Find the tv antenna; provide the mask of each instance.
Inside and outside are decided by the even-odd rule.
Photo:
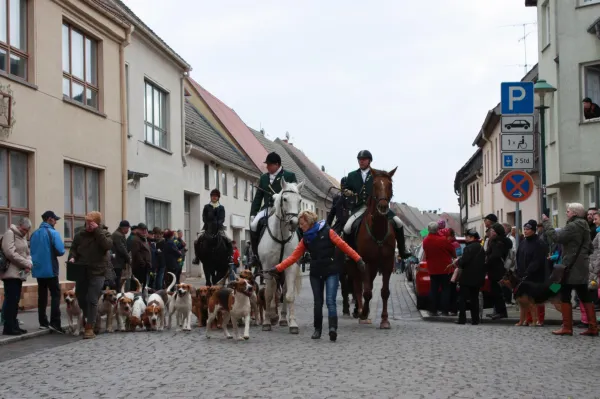
[[[290,135],[288,131],[287,130],[285,134],[286,140],[290,141],[288,140],[290,140]]]
[[[530,65],[527,62],[527,47],[526,40],[529,35],[535,31],[527,32],[527,26],[533,25],[537,25],[536,21],[531,23],[527,23],[508,25],[500,26],[500,28],[511,27],[522,27],[523,31],[523,36],[519,37],[518,43],[523,42],[524,52],[524,64],[520,64],[517,66],[524,66],[524,75],[526,75],[529,70]]]

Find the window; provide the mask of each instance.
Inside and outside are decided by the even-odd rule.
[[[145,141],[161,148],[168,148],[167,141],[167,124],[166,93],[148,82],[146,82],[145,85]]]
[[[549,2],[550,1],[546,1],[542,6],[542,48],[544,48],[550,44],[551,40],[551,32],[550,28],[551,20],[551,14]]]
[[[233,194],[234,198],[238,199],[238,177],[236,176],[234,176],[233,183]]]
[[[64,207],[65,211],[64,224],[64,238],[71,241],[77,233],[83,229],[85,222],[85,216],[88,212],[95,211],[100,211],[100,187],[99,170],[88,168],[80,165],[64,163]]]
[[[227,195],[227,176],[226,172],[221,172],[221,194],[225,196]]]
[[[63,96],[67,97],[82,104],[98,109],[98,48],[97,41],[89,37],[70,25],[63,23],[62,28],[62,53],[63,75]]]
[[[480,189],[479,182],[477,182],[476,185],[476,203],[480,203]]]
[[[170,224],[170,203],[165,202],[146,198],[146,223],[150,231],[153,227],[158,227],[163,230],[169,228]]]
[[[20,218],[29,216],[28,201],[28,155],[25,153],[9,150],[5,148],[0,148],[0,234],[3,234],[11,224],[17,223]]]
[[[550,197],[551,211],[552,217],[551,215],[553,225],[554,227],[558,227],[558,213],[559,215],[558,206],[558,199],[556,194],[551,196]]]
[[[210,169],[209,165],[205,164],[204,167],[204,186],[206,190],[209,190],[210,188]]]
[[[0,0],[0,70],[27,80],[28,53],[27,55],[27,0]]]
[[[579,3],[580,6],[585,6],[595,4],[600,4],[600,0],[580,0]]]
[[[248,180],[244,180],[245,187],[244,188],[244,201],[248,201],[248,198],[249,184]]]
[[[584,97],[588,97],[596,104],[600,103],[600,64],[593,65],[588,65],[583,67]],[[583,111],[585,120],[597,118],[600,113],[600,109],[597,110],[593,109],[585,110],[585,107]],[[592,105],[593,108],[599,107],[596,105]]]
[[[587,207],[596,207],[595,192],[595,187],[594,183],[589,183],[591,184],[586,184],[584,187],[584,196],[585,202],[587,205]]]
[[[255,187],[253,183],[251,183],[251,199],[254,199],[255,195]]]
[[[220,184],[219,173],[218,169],[215,168],[213,172],[213,178],[215,183],[214,184],[216,189],[220,189]]]

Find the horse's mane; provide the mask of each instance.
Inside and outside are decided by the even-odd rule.
[[[388,171],[380,170],[371,168],[371,173],[373,177],[374,178],[379,177],[383,178],[387,178],[391,180],[393,180]]]

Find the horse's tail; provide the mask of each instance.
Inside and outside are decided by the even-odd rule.
[[[302,274],[301,267],[297,267],[297,272],[295,280],[295,293],[296,295],[300,295],[301,290],[302,286]]]

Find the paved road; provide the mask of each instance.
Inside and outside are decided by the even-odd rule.
[[[294,336],[279,328],[269,333],[253,328],[248,342],[235,342],[218,337],[207,341],[199,328],[187,333],[180,332],[104,334],[94,340],[85,341],[52,335],[0,347],[0,398],[360,398],[577,398],[600,397],[596,382],[600,365],[597,350],[600,340],[582,337],[562,338],[550,336],[550,328],[519,328],[501,325],[459,326],[452,323],[423,322],[407,294],[400,274],[392,277],[392,330],[378,331],[377,324],[359,326],[354,319],[341,319],[339,341],[333,344],[327,340],[314,341],[310,340],[312,304],[307,278],[298,303],[300,335]]]

